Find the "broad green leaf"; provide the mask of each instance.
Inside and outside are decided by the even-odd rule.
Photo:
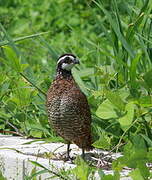
[[[111,142],[110,138],[106,135],[101,135],[99,139],[100,140],[95,141],[93,144],[93,145],[95,148],[106,149],[110,149],[111,143]]]
[[[78,156],[76,160],[75,161],[77,166],[72,171],[76,176],[78,179],[84,180],[88,180],[89,173],[91,169],[87,163],[80,157]]]
[[[146,73],[143,77],[145,81],[145,82],[149,88],[152,88],[152,69]]]
[[[9,113],[3,112],[1,109],[0,114],[0,116],[6,119],[11,118],[12,115]]]
[[[107,91],[106,89],[105,94],[109,101],[119,109],[122,110],[124,110],[125,106],[125,104],[119,95],[118,92]]]
[[[20,58],[19,60],[16,54],[11,48],[7,46],[7,47],[4,48],[4,52],[9,62],[8,62],[10,67],[13,67],[11,68],[18,72],[21,72],[21,67]]]
[[[43,136],[41,135],[47,134],[48,136],[49,132],[45,125],[44,127],[37,121],[34,120],[36,119],[29,119],[25,121],[25,123],[26,129],[30,132],[30,136],[31,135],[35,137],[39,137],[38,138]],[[24,126],[21,127],[24,128]],[[29,135],[29,133],[27,134]],[[58,140],[59,142],[59,139]]]
[[[96,115],[101,118],[104,119],[117,118],[118,116],[115,110],[116,107],[108,100],[106,100],[100,105],[99,106],[96,112]]]
[[[30,134],[32,137],[41,138],[43,134],[43,132],[38,130],[32,130],[31,129]]]
[[[133,120],[134,116],[134,107],[135,109],[134,104],[133,102],[130,102],[126,105],[125,110],[126,114],[122,117],[118,119],[119,123],[120,123],[121,127],[124,131],[130,126]]]
[[[138,165],[146,164],[147,158],[147,148],[144,140],[141,136],[137,135],[129,138],[131,138],[131,139],[124,147],[123,156],[119,158],[113,163],[113,167],[114,169],[119,171],[124,167],[126,166],[132,168],[136,168],[140,166]],[[145,172],[147,171],[146,169]]]
[[[145,107],[152,107],[152,97],[149,95],[150,96],[146,95],[148,96],[143,96],[138,99],[138,102],[140,106]]]
[[[147,149],[145,143],[144,139],[140,136],[142,135],[136,135],[132,137],[132,142],[136,149],[140,149],[138,148],[143,149]]]
[[[104,180],[115,180],[113,175],[109,174],[110,175],[106,175],[101,179]]]
[[[1,90],[0,88],[1,94],[5,94],[8,90],[9,91],[10,82],[7,81],[1,84]]]
[[[23,87],[19,89],[17,89],[14,93],[14,97],[11,98],[12,101],[16,103],[18,107],[21,107],[30,105],[31,101],[31,97],[32,99],[31,95],[32,89],[30,88]]]
[[[21,71],[24,71],[29,65],[30,64],[21,64]]]
[[[102,180],[120,180],[120,173],[118,173],[117,171],[113,173],[115,174],[113,175],[110,174],[103,176]]]
[[[145,178],[143,179],[148,179],[149,175],[150,175],[149,170],[146,164],[147,163],[145,163],[141,161],[142,162],[139,162],[137,166],[140,171],[141,175]],[[147,158],[146,156],[146,160],[147,162]]]
[[[152,150],[151,148],[147,154],[148,162],[150,162],[151,164],[152,160]]]
[[[22,81],[18,81],[18,83],[16,89],[14,89],[12,97],[9,99],[12,101],[19,107],[29,106],[31,102],[31,101],[37,94],[33,88],[29,86],[26,85],[29,85],[25,82],[21,80]],[[33,92],[34,90],[34,94]]]
[[[118,172],[122,171],[123,167],[127,166],[126,165],[126,162],[124,161],[124,157],[119,157],[119,158],[113,161],[112,164],[112,169],[116,171],[120,171]]]
[[[103,95],[103,91],[101,90],[97,91],[93,91],[92,94],[95,98],[97,98]]]
[[[26,119],[26,114],[23,112],[18,112],[15,114],[15,118],[17,118],[20,122],[24,122]],[[9,107],[9,109],[10,109],[10,108]]]
[[[133,179],[134,180],[144,180],[143,176],[141,174],[140,170],[138,168],[134,170],[130,173],[130,175]]]

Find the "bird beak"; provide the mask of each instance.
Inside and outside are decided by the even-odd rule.
[[[75,63],[74,61],[75,64],[80,64],[80,63],[79,59],[75,59]]]

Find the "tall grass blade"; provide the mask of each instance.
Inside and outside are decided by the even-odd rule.
[[[34,34],[21,37],[14,39],[12,39],[12,42],[15,42],[13,43],[17,42],[28,39],[37,37],[38,36],[44,35],[49,33],[50,31],[46,32],[43,32]],[[8,45],[10,42],[7,40],[5,41],[0,42],[0,46]]]
[[[134,58],[135,54],[133,50],[133,49],[129,43],[128,45],[128,43],[122,34],[115,21],[114,19],[113,21],[113,19],[109,12],[105,9],[101,3],[100,4],[93,0],[93,1],[104,13],[108,19],[110,24],[112,28],[116,34],[118,38],[122,44],[123,46],[132,58]]]

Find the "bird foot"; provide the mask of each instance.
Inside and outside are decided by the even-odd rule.
[[[63,160],[64,162],[69,161],[74,162],[72,161],[76,158],[72,157],[68,156],[70,157],[66,156],[65,156]]]
[[[61,160],[65,161],[63,162],[69,161],[74,162],[72,161],[76,158],[74,157],[69,156],[69,153],[65,152],[61,153],[58,154],[58,159]]]

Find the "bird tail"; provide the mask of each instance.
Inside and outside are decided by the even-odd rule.
[[[94,147],[92,145],[92,139],[91,135],[89,136],[85,136],[77,138],[73,141],[76,145],[85,150],[88,151],[92,150]]]

